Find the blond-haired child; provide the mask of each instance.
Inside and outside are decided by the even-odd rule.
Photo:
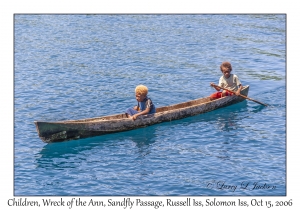
[[[156,111],[155,106],[150,98],[149,99],[147,95],[148,93],[148,89],[146,86],[142,85],[138,85],[135,89],[136,100],[138,101],[138,105],[133,108],[128,108],[126,111],[126,115],[134,120],[139,116],[141,115],[154,114]]]

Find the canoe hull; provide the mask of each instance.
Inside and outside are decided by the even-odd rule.
[[[144,127],[163,122],[177,120],[207,112],[243,101],[244,98],[237,96],[225,97],[212,101],[210,101],[209,97],[198,99],[183,103],[157,108],[157,112],[154,114],[139,117],[134,121],[126,117],[125,114],[120,114],[102,117],[77,120],[73,120],[53,122],[48,122],[34,121],[39,136],[43,142],[47,143],[84,138],[125,131]],[[245,86],[241,92],[243,95],[248,96],[249,86]]]

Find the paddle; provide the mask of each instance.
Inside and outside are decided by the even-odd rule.
[[[269,106],[268,105],[258,101],[245,96],[241,94],[239,96],[243,97],[244,98],[252,101],[265,106]],[[223,89],[227,91],[235,94],[235,92],[226,88],[222,87],[219,86],[212,83],[211,84],[211,85],[217,87],[221,89]]]

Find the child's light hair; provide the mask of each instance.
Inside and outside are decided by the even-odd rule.
[[[148,88],[146,86],[142,85],[138,85],[135,89],[135,93],[139,95],[144,95],[145,97],[148,93]]]

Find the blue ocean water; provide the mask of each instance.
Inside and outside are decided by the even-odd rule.
[[[113,195],[160,195],[207,196],[230,195],[286,195],[286,16],[258,14],[244,15],[124,15],[63,15],[55,14],[41,15],[15,14],[14,19],[14,192],[15,196],[42,195]],[[243,85],[250,85],[249,97],[271,105],[266,108],[251,101],[247,101],[200,115],[180,120],[163,123],[131,131],[66,142],[46,144],[39,139],[33,122],[37,120],[50,121],[88,118],[119,113],[136,104],[134,90],[136,85],[143,84],[149,87],[149,95],[157,107],[178,103],[207,96],[215,91],[209,86],[210,82],[218,83],[221,73],[218,66],[226,59],[232,63],[234,73],[238,75]]]

